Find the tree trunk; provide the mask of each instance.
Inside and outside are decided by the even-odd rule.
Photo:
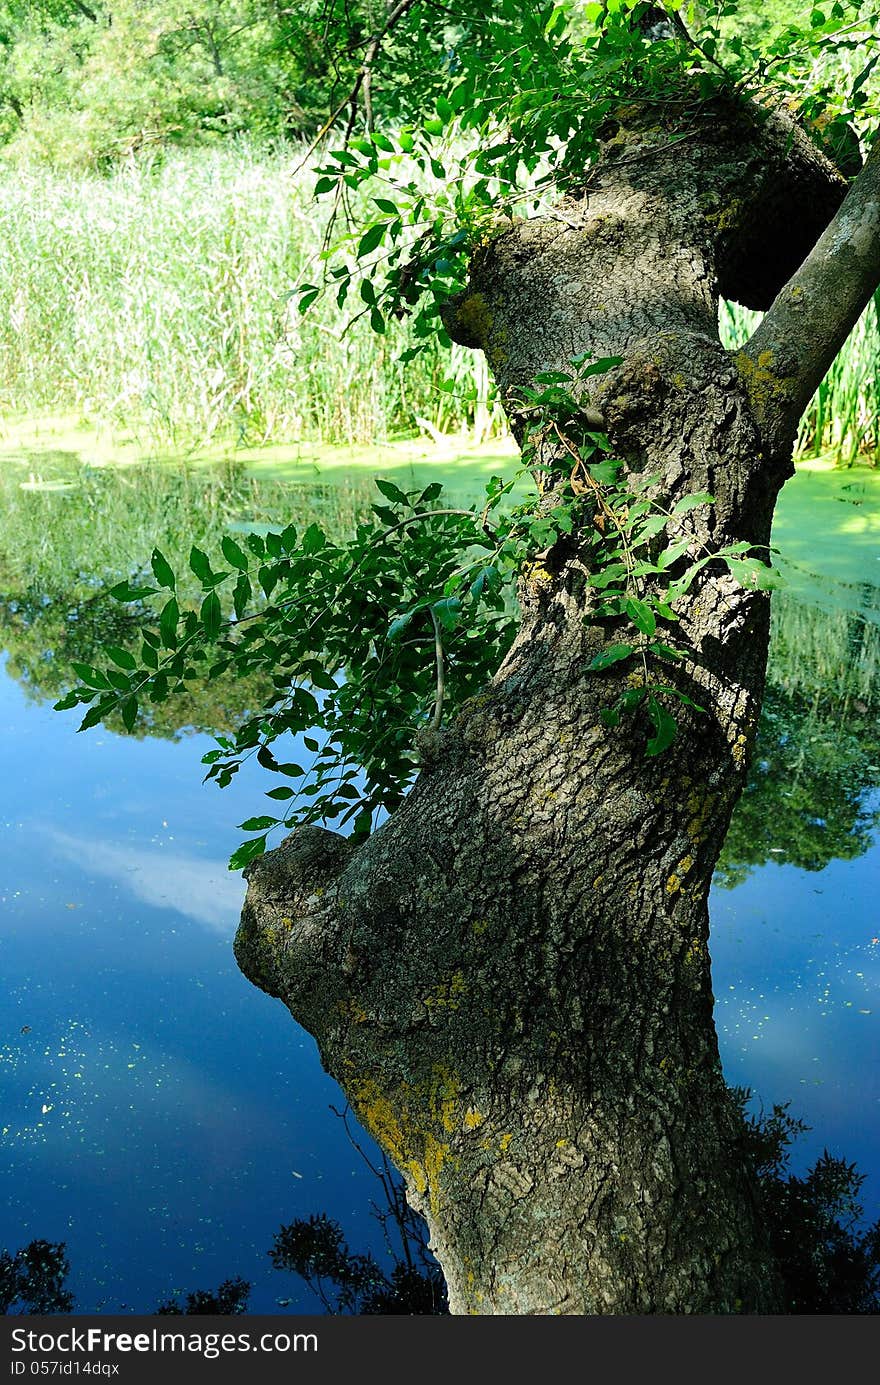
[[[240,967],[316,1036],[325,1066],[341,1083],[361,1120],[403,1173],[410,1201],[428,1220],[455,1314],[730,1313],[780,1311],[779,1293],[719,1064],[710,980],[707,899],[712,872],[746,771],[761,702],[769,629],[768,593],[739,585],[722,562],[708,563],[679,608],[688,658],[662,674],[705,711],[683,710],[673,746],[660,756],[646,756],[647,717],[607,728],[599,712],[643,676],[628,663],[590,673],[593,656],[624,629],[594,619],[597,590],[587,584],[588,535],[575,531],[526,572],[521,585],[522,631],[494,680],[437,737],[423,736],[423,769],[404,806],[360,848],[321,828],[304,828],[248,868],[249,889],[235,948]],[[784,393],[770,360],[724,352],[717,331],[718,292],[765,308],[807,253],[843,198],[844,182],[790,121],[744,106],[716,105],[690,117],[685,134],[663,130],[637,108],[622,112],[582,193],[540,219],[505,224],[473,262],[469,291],[446,313],[452,335],[486,353],[517,430],[525,428],[520,391],[541,370],[564,369],[576,353],[624,358],[585,407],[598,412],[629,472],[657,476],[651,494],[666,507],[696,491],[716,498],[677,521],[694,557],[734,541],[768,544],[774,500],[790,470],[791,419],[780,431],[773,392]],[[565,446],[548,433],[544,449]]]

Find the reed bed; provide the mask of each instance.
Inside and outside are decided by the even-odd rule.
[[[814,395],[801,421],[796,446],[796,456],[804,458],[831,455],[840,465],[849,466],[856,462],[876,466],[880,461],[880,296],[878,292],[866,309],[844,347]],[[720,332],[726,346],[735,347],[744,342],[760,319],[760,315],[723,301],[720,313]]]
[[[220,437],[253,442],[311,440],[351,444],[385,440],[392,435],[468,430],[471,440],[503,430],[502,413],[492,397],[485,365],[474,353],[434,346],[404,368],[397,358],[409,343],[406,325],[392,324],[382,339],[327,300],[301,318],[293,295],[302,277],[313,278],[323,228],[312,204],[313,175],[295,152],[229,141],[221,147],[132,159],[106,176],[64,173],[39,166],[0,172],[0,416],[67,413],[140,437],[146,446],[175,450]],[[452,392],[439,389],[451,378]]]
[[[343,444],[367,443],[404,435],[466,432],[471,443],[504,432],[504,421],[481,354],[433,345],[405,367],[398,358],[409,342],[407,324],[392,323],[382,339],[327,298],[300,318],[293,294],[301,279],[314,279],[323,228],[312,201],[313,174],[295,150],[231,141],[215,148],[158,152],[121,163],[107,176],[59,171],[37,165],[0,170],[0,417],[68,413],[138,440],[145,448],[176,452],[214,440],[283,442],[304,439]],[[800,430],[797,449],[801,456],[831,453],[843,463],[880,460],[880,295],[868,309],[809,406]],[[757,317],[734,305],[721,305],[721,336],[730,347],[745,339]]]

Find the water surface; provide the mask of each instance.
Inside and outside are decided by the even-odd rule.
[[[86,468],[51,453],[0,466],[0,645],[0,714],[4,751],[0,892],[6,986],[0,999],[0,1247],[16,1248],[35,1236],[67,1242],[78,1311],[150,1310],[176,1290],[209,1289],[236,1273],[253,1282],[253,1311],[315,1311],[309,1290],[271,1269],[266,1252],[280,1223],[321,1210],[341,1220],[353,1249],[382,1252],[382,1236],[370,1206],[378,1187],[333,1112],[345,1099],[319,1066],[314,1044],[280,1005],[249,986],[234,966],[230,945],[245,887],[224,863],[241,837],[234,825],[258,811],[270,779],[257,769],[244,770],[224,792],[201,782],[200,758],[220,731],[260,699],[260,686],[230,681],[154,711],[146,734],[74,733],[76,714],[53,714],[50,704],[68,684],[70,659],[93,660],[103,640],[131,638],[131,615],[102,592],[146,561],[155,542],[172,556],[192,543],[216,552],[223,531],[317,517],[332,530],[344,529],[370,501],[363,470],[316,477],[314,465]],[[712,899],[712,947],[719,1032],[728,1080],[754,1089],[767,1105],[784,1100],[814,1128],[796,1156],[800,1168],[826,1146],[864,1169],[866,1209],[880,1214],[880,934],[875,816],[880,803],[880,739],[877,720],[880,647],[876,529],[880,506],[877,478],[812,470],[787,487],[777,531],[789,585],[777,596],[768,697],[751,783],[735,819]],[[449,474],[459,501],[483,483],[460,467]]]

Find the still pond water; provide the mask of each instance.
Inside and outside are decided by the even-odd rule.
[[[3,765],[0,893],[5,983],[0,1001],[0,1250],[40,1237],[67,1242],[77,1312],[149,1311],[176,1292],[209,1289],[234,1274],[252,1281],[251,1312],[319,1312],[307,1288],[273,1269],[266,1254],[279,1225],[320,1210],[339,1220],[353,1249],[382,1254],[382,1234],[370,1208],[378,1186],[335,1115],[345,1100],[319,1067],[315,1046],[281,1006],[247,984],[230,953],[244,886],[225,864],[239,837],[235,824],[259,810],[268,776],[243,772],[224,792],[201,782],[200,757],[260,689],[233,683],[158,712],[147,734],[74,733],[75,715],[52,713],[73,659],[92,661],[102,640],[130,638],[125,612],[100,591],[145,565],[154,544],[175,555],[194,543],[214,553],[223,532],[317,517],[331,531],[346,526],[372,499],[366,471],[318,475],[314,467],[84,468],[60,454],[0,461],[0,642],[5,651],[0,678]],[[787,585],[775,596],[774,641],[765,713],[751,783],[736,816],[711,902],[716,1014],[728,1082],[752,1087],[766,1106],[785,1100],[812,1128],[794,1157],[800,1169],[826,1146],[863,1169],[866,1213],[880,1214],[880,849],[874,832],[880,803],[880,476],[804,470],[786,489],[776,530]],[[500,462],[482,458],[440,474],[459,500],[474,494]],[[382,468],[406,485],[409,463]]]

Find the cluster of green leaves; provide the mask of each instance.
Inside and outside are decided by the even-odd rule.
[[[105,667],[74,663],[79,685],[56,704],[58,710],[87,704],[82,731],[118,713],[127,729],[134,728],[142,705],[161,702],[192,685],[220,679],[231,669],[241,678],[261,674],[271,691],[264,707],[207,755],[208,777],[225,786],[249,757],[290,781],[269,791],[282,813],[249,818],[241,828],[258,834],[233,855],[234,869],[264,850],[269,829],[331,819],[361,835],[369,831],[377,812],[398,805],[418,765],[413,733],[474,693],[494,671],[513,634],[513,617],[502,590],[498,538],[487,518],[509,488],[498,481],[485,512],[439,507],[440,483],[407,494],[390,481],[378,480],[382,500],[348,543],[333,543],[316,522],[299,534],[292,524],[279,533],[249,534],[242,546],[230,536],[221,541],[226,568],[215,571],[207,554],[193,546],[188,567],[202,589],[196,601],[159,550],[152,553],[152,584],[137,576],[111,588],[115,600],[154,608],[154,619],[145,621],[139,658],[125,647],[107,646]],[[307,766],[286,757],[290,737],[300,737]]]
[[[678,729],[672,706],[686,706],[698,712],[703,710],[681,687],[653,675],[654,666],[680,663],[688,652],[674,632],[679,619],[676,609],[707,564],[724,564],[740,585],[768,589],[776,580],[746,540],[711,548],[682,522],[687,514],[715,503],[709,493],[690,493],[667,505],[662,498],[659,475],[632,473],[614,456],[607,436],[591,428],[579,401],[586,378],[620,365],[620,357],[594,361],[574,356],[571,371],[548,371],[536,377],[537,388],[524,390],[523,402],[535,419],[528,432],[524,458],[534,470],[545,471],[554,493],[554,506],[528,522],[531,540],[552,542],[578,525],[590,587],[597,593],[584,619],[613,623],[615,634],[588,666],[598,674],[629,661],[639,661],[642,678],[599,713],[607,726],[614,727],[643,707],[653,728],[645,754],[656,757],[670,747]],[[592,513],[591,523],[584,524],[585,510]]]
[[[422,25],[448,45],[430,75],[421,71],[419,119],[378,128],[349,129],[347,141],[327,153],[317,181],[316,194],[333,199],[332,225],[342,229],[324,243],[324,282],[301,284],[300,307],[305,312],[328,284],[341,306],[354,290],[376,331],[383,332],[388,316],[412,315],[417,343],[443,331],[439,316],[444,302],[462,288],[470,255],[510,217],[538,212],[560,192],[576,192],[586,184],[602,138],[612,134],[628,102],[655,109],[658,128],[674,140],[703,103],[722,92],[743,92],[790,106],[845,169],[854,171],[861,158],[852,122],[869,131],[880,111],[874,78],[876,17],[851,0],[817,3],[804,20],[793,13],[771,39],[756,29],[738,33],[733,27],[737,0],[723,0],[706,15],[697,5],[665,4],[669,23],[656,25],[658,7],[636,0],[612,0],[584,5],[497,0],[491,5],[463,3],[451,29],[445,8],[424,3],[413,8],[402,22]],[[369,199],[370,215],[349,215],[351,191]],[[859,60],[850,72],[844,60],[854,53]]]
[[[880,86],[877,79],[877,41],[880,12],[875,4],[859,0],[833,0],[806,6],[783,0],[755,6],[750,0],[724,0],[715,13],[712,52],[739,86],[762,95],[763,100],[792,110],[846,175],[857,173],[860,162],[859,135],[870,136],[875,131],[880,111]]]
[[[576,8],[565,4],[535,4],[522,0],[496,0],[492,5],[463,4],[452,29],[437,15],[433,24],[444,31],[449,47],[430,75],[422,73],[419,120],[398,128],[357,132],[327,154],[316,184],[316,195],[332,197],[344,231],[325,245],[326,278],[341,306],[355,286],[376,331],[383,332],[386,316],[413,314],[416,339],[445,336],[438,317],[443,303],[462,287],[469,256],[501,216],[538,210],[549,193],[581,184],[597,151],[600,130],[621,101],[635,96],[688,105],[704,89],[685,82],[677,44],[651,43],[631,17],[650,7],[622,0]],[[369,193],[373,210],[368,218],[348,216],[348,197],[353,189]],[[300,289],[300,308],[307,311],[324,285],[305,282]],[[420,24],[441,7],[423,3],[407,17]],[[705,73],[705,95],[717,87],[719,75],[711,66]]]
[[[57,711],[86,705],[81,731],[116,717],[131,731],[142,711],[190,689],[227,678],[260,680],[269,693],[259,711],[246,717],[205,756],[208,778],[226,787],[245,760],[255,757],[260,765],[290,781],[268,791],[277,811],[248,818],[240,827],[253,835],[232,856],[234,869],[265,851],[270,830],[330,820],[360,836],[370,833],[378,815],[398,807],[419,765],[416,731],[439,728],[443,716],[485,686],[512,641],[516,626],[513,591],[517,577],[575,534],[585,550],[595,599],[586,619],[612,622],[615,634],[589,666],[598,674],[631,658],[641,660],[642,678],[601,714],[609,727],[643,704],[654,728],[646,753],[657,756],[670,746],[677,730],[669,702],[696,706],[681,688],[651,676],[648,660],[674,662],[685,656],[670,632],[677,618],[674,608],[708,562],[721,561],[743,582],[764,580],[764,565],[745,559],[746,543],[709,550],[680,528],[682,516],[713,497],[691,494],[667,509],[651,491],[657,478],[626,476],[605,435],[592,429],[578,397],[587,379],[619,365],[619,358],[573,358],[571,372],[545,372],[524,395],[523,406],[532,416],[520,469],[511,479],[491,478],[482,507],[444,507],[440,482],[408,493],[389,480],[375,481],[382,498],[349,541],[333,542],[319,523],[222,540],[223,569],[193,545],[187,574],[178,575],[162,552],[153,550],[149,584],[140,573],[111,587],[110,596],[145,612],[140,651],[108,643],[104,668],[77,661],[71,666],[81,682],[55,704]],[[509,509],[503,505],[525,471],[537,478],[540,493]]]
[[[301,136],[316,131],[331,109],[334,73],[328,58],[325,27],[312,5],[294,14],[277,0],[81,0],[0,0],[0,144],[12,141],[17,155],[65,164],[107,166],[141,148],[202,141],[236,133]],[[335,77],[344,84],[352,79],[344,42],[335,59]]]

